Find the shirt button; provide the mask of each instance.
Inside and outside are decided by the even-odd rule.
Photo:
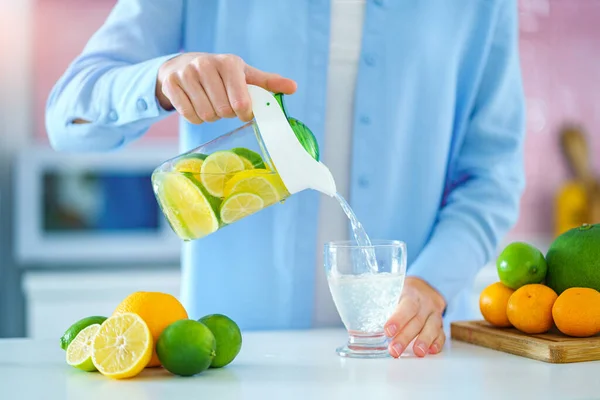
[[[113,122],[118,120],[118,115],[116,111],[115,110],[111,110],[108,115],[108,120],[113,121]]]
[[[369,116],[364,115],[360,117],[360,123],[364,125],[369,125],[371,121]]]
[[[364,59],[366,64],[369,66],[371,66],[375,65],[376,61],[375,56],[368,54],[370,55],[366,55]]]
[[[138,99],[136,104],[139,111],[145,111],[148,109],[148,105],[146,101],[142,98],[141,98],[139,99]]]
[[[359,187],[363,188],[367,188],[369,185],[369,180],[365,177],[360,177],[358,181],[358,183]]]

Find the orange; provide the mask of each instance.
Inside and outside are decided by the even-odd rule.
[[[480,310],[485,320],[496,327],[510,327],[511,324],[507,316],[507,304],[510,297],[514,292],[514,290],[509,288],[500,282],[496,282],[486,287],[480,294],[479,303]]]
[[[576,287],[565,290],[557,299],[552,309],[552,313],[556,326],[563,334],[576,337],[588,337],[600,333],[600,292],[590,288],[582,288]]]
[[[515,291],[508,300],[507,311],[508,318],[512,325],[519,330],[525,333],[532,334],[537,334],[547,332],[553,325],[552,308],[557,298],[556,292],[550,288],[542,284],[529,284],[523,286]]]
[[[165,328],[172,323],[179,320],[188,318],[188,314],[180,302],[173,296],[169,294],[157,292],[136,292],[131,294],[127,297],[118,305],[113,314],[134,313],[140,316],[146,323],[152,335],[154,344],[158,341],[160,335]],[[147,367],[155,367],[161,365],[155,350],[153,348],[152,357]]]

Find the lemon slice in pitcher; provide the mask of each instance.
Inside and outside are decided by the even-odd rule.
[[[236,193],[226,199],[222,204],[220,212],[221,219],[224,223],[229,224],[239,220],[260,210],[265,206],[265,203],[261,197],[253,193]]]
[[[200,179],[205,189],[213,196],[222,198],[224,195],[224,188],[228,179],[232,177],[234,173],[245,169],[244,163],[241,157],[230,151],[217,151],[208,156],[204,161],[201,167]]]
[[[101,326],[94,339],[92,346],[92,360],[99,372],[110,378],[119,379],[130,378],[140,373],[146,366],[151,359],[153,347],[153,341],[151,333],[147,325],[139,315],[132,313],[124,313],[115,315],[107,319]]]
[[[190,154],[186,156],[180,158],[175,164],[173,168],[178,172],[201,173],[201,167],[203,163],[207,156],[203,154],[196,153],[194,154]]]
[[[219,227],[219,222],[216,214],[220,201],[206,192],[195,178],[200,175],[173,173],[160,173],[153,176],[153,183],[156,187],[158,200],[171,226],[180,238],[187,240],[192,240],[200,238],[216,231]]]
[[[268,170],[264,169],[255,169],[238,172],[232,178],[228,180],[225,186],[224,193],[225,197],[228,197],[235,193],[246,192],[256,194],[262,198],[266,206],[273,204],[281,200],[288,192],[279,175]]]
[[[231,151],[241,157],[243,161],[246,166],[246,169],[254,169],[252,168],[264,169],[265,165],[261,156],[257,153],[251,150],[246,148],[239,147],[231,149]]]

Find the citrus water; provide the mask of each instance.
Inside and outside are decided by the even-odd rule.
[[[362,251],[364,258],[364,265],[361,269],[367,271],[374,273],[378,271],[375,253],[370,239],[365,230],[348,203],[339,193],[336,193],[335,197],[350,221],[353,234],[358,246],[365,247]]]
[[[270,168],[258,153],[246,148],[234,148],[227,150],[221,150],[206,154],[193,153],[181,156],[171,162],[166,163],[152,174],[153,189],[164,215],[177,235],[185,241],[199,239],[237,221],[285,199],[289,194],[278,173]]]
[[[384,325],[394,311],[403,288],[404,274],[397,274],[386,272],[376,274],[368,273],[356,275],[331,275],[328,280],[333,299],[342,320],[348,331],[355,333],[382,333]]]

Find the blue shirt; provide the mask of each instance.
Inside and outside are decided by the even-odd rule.
[[[479,269],[494,256],[498,243],[515,222],[524,185],[523,159],[524,103],[518,52],[517,8],[514,0],[406,1],[368,0],[362,39],[362,54],[356,87],[352,153],[350,203],[372,238],[404,240],[408,248],[408,275],[421,277],[438,289],[447,301],[446,322],[467,317],[471,301],[466,296]],[[182,51],[238,54],[250,65],[297,80],[299,90],[285,101],[290,112],[312,129],[322,147],[323,143],[330,20],[330,6],[328,0],[228,1],[122,0],[54,87],[47,103],[47,129],[53,148],[64,151],[107,151],[121,147],[142,136],[152,124],[169,114],[155,100],[155,80],[160,64]],[[306,191],[291,197],[284,205],[275,205],[205,238],[182,245],[182,299],[192,319],[215,311],[231,316],[244,329],[309,328],[313,309],[315,247],[319,193]],[[186,151],[239,126],[241,121],[232,119],[194,126],[181,119],[180,148]],[[90,124],[72,124],[74,118],[89,120]]]

